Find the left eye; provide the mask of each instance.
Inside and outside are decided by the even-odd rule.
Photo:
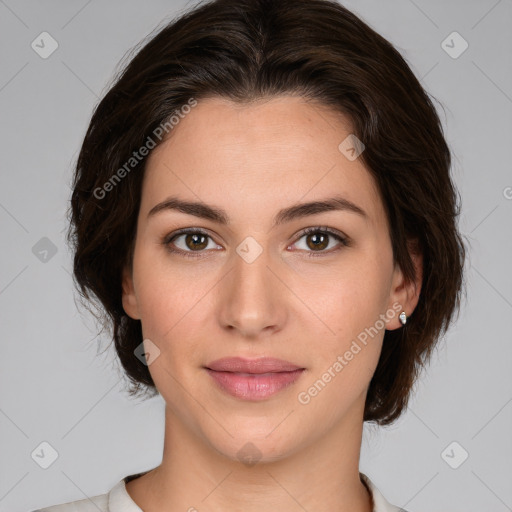
[[[302,234],[298,241],[305,239],[305,246],[299,248],[299,249],[308,251],[325,253],[326,252],[332,252],[325,249],[329,248],[332,249],[330,242],[332,239],[336,239],[340,245],[344,246],[348,245],[346,239],[342,236],[328,229],[311,228],[302,233]],[[297,241],[292,245],[297,245]]]

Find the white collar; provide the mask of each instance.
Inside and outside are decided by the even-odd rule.
[[[367,485],[369,489],[373,499],[374,505],[373,512],[408,512],[404,510],[404,509],[391,504],[387,501],[379,490],[371,480],[364,474],[360,472],[360,477]]]

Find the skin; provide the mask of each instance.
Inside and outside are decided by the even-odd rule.
[[[362,332],[387,313],[385,329],[401,328],[397,314],[403,309],[409,316],[419,301],[422,257],[413,255],[417,271],[416,283],[406,282],[399,267],[394,264],[387,220],[376,185],[359,158],[351,162],[337,147],[351,132],[347,119],[326,107],[292,96],[282,96],[242,106],[221,98],[202,99],[149,156],[144,179],[132,268],[123,272],[123,305],[128,316],[142,321],[143,335],[159,348],[160,354],[148,367],[166,406],[164,451],[161,465],[125,486],[132,499],[146,512],[177,510],[264,512],[268,511],[371,512],[370,495],[358,476],[365,396],[381,352],[384,329],[380,330],[308,404],[300,404],[297,394],[313,385]],[[277,357],[307,368],[297,382],[261,402],[238,399],[221,391],[202,366],[224,356]],[[364,209],[366,218],[351,211],[331,211],[314,214],[271,227],[278,210],[299,203],[330,198],[335,192]],[[227,226],[172,209],[148,217],[148,211],[171,195],[184,200],[205,202],[225,211],[230,220]],[[174,240],[174,246],[200,256],[192,258],[169,252],[161,241],[179,228],[199,227],[210,236],[198,252],[186,235]],[[316,234],[301,235],[306,227],[331,227],[349,238],[346,247],[331,235],[321,250],[310,242]],[[263,251],[250,265],[235,250],[247,236],[252,236]],[[262,455],[255,465],[241,463],[237,452],[251,441]]]

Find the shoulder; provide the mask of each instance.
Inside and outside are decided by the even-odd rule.
[[[36,510],[32,512],[109,512],[108,505],[108,495],[105,494],[90,498],[51,506]]]
[[[142,512],[127,492],[125,484],[132,479],[143,474],[143,472],[136,475],[130,475],[122,479],[107,493],[76,501],[59,504],[32,511],[33,512]]]
[[[51,506],[35,510],[34,512],[110,512],[108,504],[109,500],[109,493],[100,495],[71,502],[64,503]]]

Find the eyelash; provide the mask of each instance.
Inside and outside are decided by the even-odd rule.
[[[307,257],[320,257],[337,252],[343,247],[346,247],[350,245],[348,238],[339,232],[327,227],[320,227],[318,226],[306,228],[301,232],[294,243],[298,242],[302,238],[308,234],[315,233],[327,234],[337,239],[340,243],[340,247],[327,251],[307,251]],[[164,237],[162,243],[169,252],[179,254],[185,257],[193,258],[202,257],[201,253],[206,251],[185,251],[172,247],[171,242],[175,239],[184,234],[200,234],[212,238],[209,234],[198,228],[185,228],[174,232]]]

